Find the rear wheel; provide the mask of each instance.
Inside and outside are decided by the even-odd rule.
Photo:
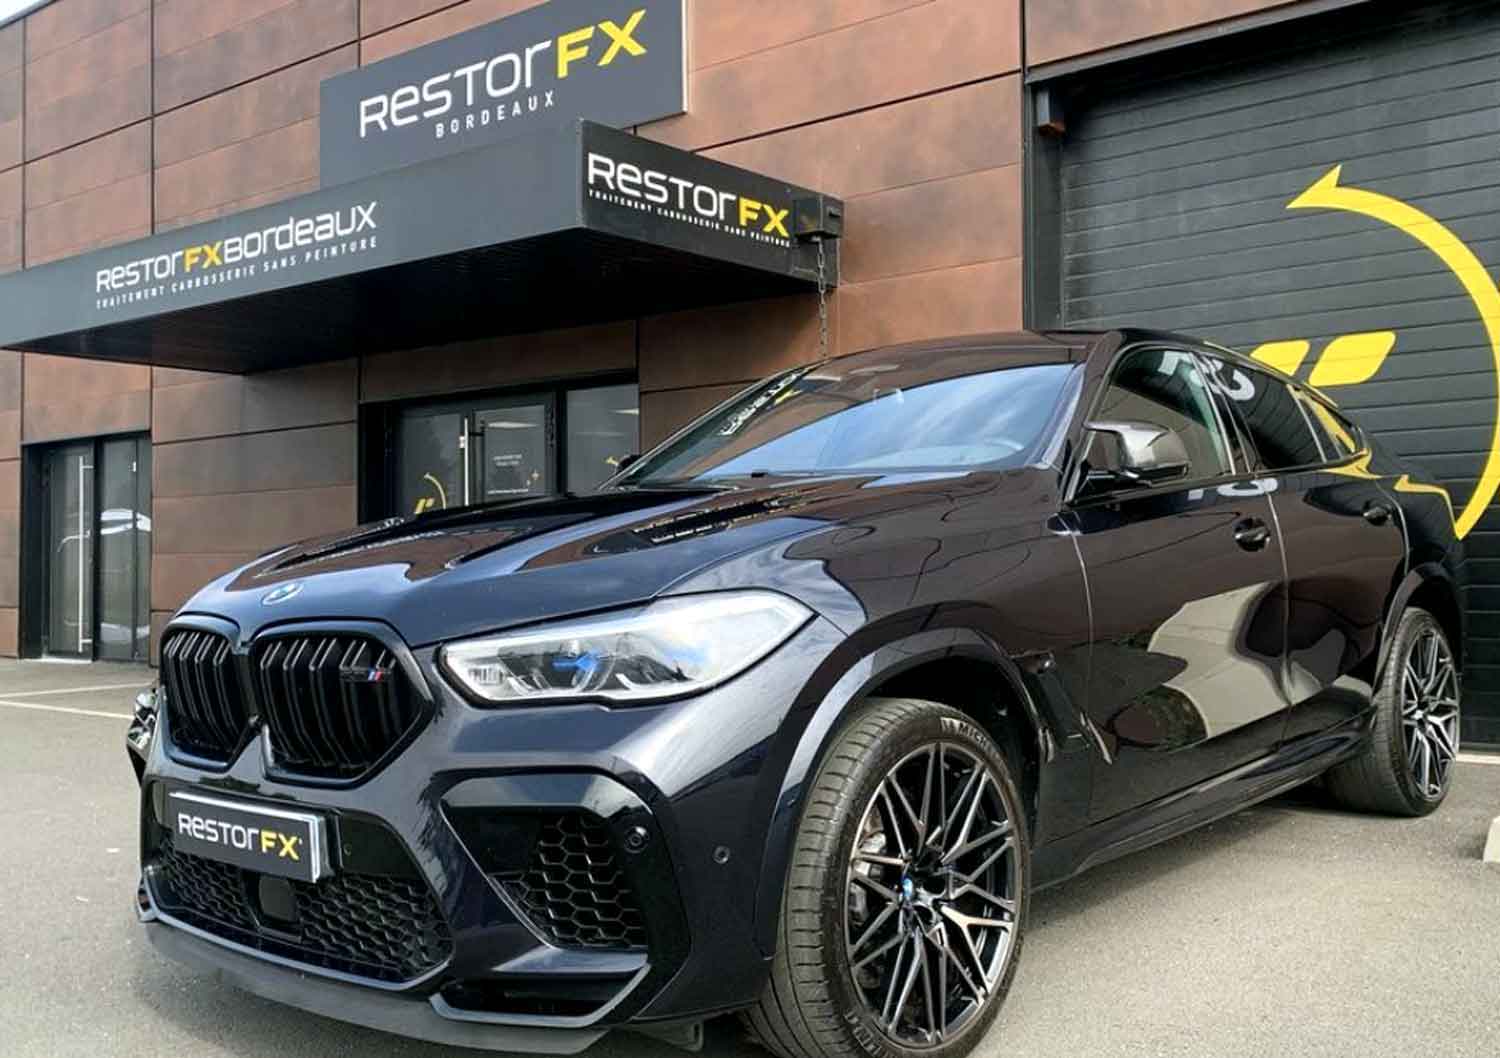
[[[1024,927],[1029,860],[1024,818],[1008,760],[984,731],[962,714],[933,702],[881,698],[868,703],[840,732],[812,786],[795,842],[770,983],[761,1000],[745,1017],[757,1041],[784,1058],[827,1058],[859,1054],[956,1058],[970,1052],[996,1014],[1013,977]]]
[[[1440,623],[1426,610],[1411,608],[1404,612],[1390,643],[1382,680],[1376,694],[1374,722],[1370,741],[1359,756],[1332,769],[1326,776],[1327,787],[1338,801],[1354,809],[1414,817],[1430,813],[1443,802],[1451,785],[1459,744],[1461,688],[1455,654]]]

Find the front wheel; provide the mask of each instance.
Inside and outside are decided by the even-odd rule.
[[[839,733],[810,789],[789,869],[771,981],[746,1020],[757,1041],[783,1058],[841,1058],[852,1055],[958,1057],[971,1051],[998,1011],[1015,971],[1026,917],[1029,851],[1025,821],[1009,762],[985,731],[961,713],[935,703],[905,699],[876,699],[866,704]]]
[[[1424,609],[1406,609],[1391,640],[1380,686],[1376,689],[1374,717],[1370,740],[1360,755],[1330,770],[1325,783],[1336,800],[1353,809],[1405,816],[1423,816],[1435,810],[1445,798],[1451,786],[1460,738],[1460,679],[1454,652],[1440,623]]]

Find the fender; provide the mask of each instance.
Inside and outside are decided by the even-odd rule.
[[[775,935],[795,831],[800,821],[804,790],[817,770],[842,719],[876,687],[905,671],[941,659],[966,658],[989,664],[1001,673],[1028,714],[1037,740],[1037,758],[1045,775],[1065,761],[1076,770],[1069,778],[1084,783],[1083,797],[1086,804],[1089,759],[1058,753],[1063,738],[1055,723],[1038,704],[1016,661],[988,637],[967,628],[927,628],[934,611],[922,615],[909,615],[899,623],[909,632],[869,650],[847,665],[832,686],[814,706],[801,731],[784,774],[767,831],[756,892],[755,925],[757,942],[768,956],[776,949]]]
[[[1401,616],[1415,594],[1430,583],[1441,583],[1454,601],[1459,624],[1459,638],[1454,647],[1459,657],[1460,670],[1463,664],[1465,611],[1461,602],[1462,592],[1457,580],[1443,563],[1436,561],[1428,561],[1414,566],[1393,590],[1381,634],[1382,645],[1389,642],[1394,635]],[[1387,658],[1382,648],[1377,666],[1374,682],[1377,687],[1383,677]]]

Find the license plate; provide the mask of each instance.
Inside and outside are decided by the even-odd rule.
[[[167,799],[168,824],[175,833],[174,844],[180,851],[269,874],[312,883],[328,873],[325,820],[320,816],[229,801],[197,794],[170,792]]]

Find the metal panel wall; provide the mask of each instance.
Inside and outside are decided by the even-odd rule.
[[[1484,314],[1500,312],[1494,276],[1500,263],[1500,11],[1494,4],[1455,3],[1435,6],[1370,5],[1226,44],[1157,57],[1131,71],[1110,71],[1074,88],[1059,163],[1061,287],[1056,293],[1063,325],[1085,327],[1131,324],[1180,330],[1252,352],[1321,386],[1367,428],[1449,488],[1470,555],[1469,737],[1500,742],[1500,519],[1484,476],[1496,431],[1500,353],[1483,324]]]

